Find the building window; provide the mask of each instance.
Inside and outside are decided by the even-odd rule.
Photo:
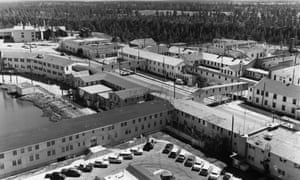
[[[282,105],[282,111],[285,111],[285,105]]]
[[[47,142],[47,147],[51,146],[51,142]]]
[[[0,164],[0,169],[4,169],[4,167],[5,169],[4,164]]]
[[[72,141],[72,136],[69,136],[69,141]]]
[[[25,151],[23,147],[21,150],[21,153],[24,153]]]
[[[51,145],[55,145],[55,141],[53,141],[55,140],[51,141]]]
[[[35,149],[38,150],[39,149],[39,145],[37,145],[39,144],[35,145]]]
[[[295,112],[295,108],[292,108],[291,111],[292,114],[296,113]]]
[[[78,133],[75,137],[76,137],[77,140],[79,137]]]
[[[16,166],[17,165],[16,160],[13,160],[12,163],[13,166]]]
[[[256,101],[256,103],[259,103],[259,98],[257,96]]]
[[[19,166],[21,163],[22,165],[22,160],[20,159],[19,158],[17,162]]]
[[[277,99],[277,94],[273,94],[273,99]]]
[[[17,155],[17,151],[15,151],[17,150],[13,151],[13,155],[16,156]]]
[[[32,151],[32,147],[30,145],[28,148],[29,153],[30,152]]]
[[[272,104],[273,109],[274,108],[276,108],[276,103],[274,101]]]
[[[62,138],[62,142],[64,143],[65,142],[65,138]]]
[[[296,105],[296,99],[293,99],[293,104]]]
[[[283,102],[286,102],[286,96],[283,96],[283,100],[282,98]]]
[[[35,154],[35,159],[38,160],[39,160],[40,156],[39,158],[39,154]]]
[[[268,91],[267,93],[266,91],[265,96],[268,97],[269,95]]]
[[[34,160],[33,155],[30,155],[29,160],[32,161]]]
[[[268,101],[266,99],[264,102],[265,107],[266,106],[268,105]]]
[[[0,154],[0,159],[3,159],[4,158],[4,154]]]
[[[47,151],[47,156],[51,156],[51,151]]]

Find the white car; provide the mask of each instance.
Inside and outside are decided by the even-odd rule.
[[[194,171],[198,171],[197,172],[201,170],[199,169],[201,169],[203,165],[203,162],[200,158],[196,158],[196,159],[192,167],[193,172]]]
[[[222,170],[218,167],[214,166],[213,166],[209,176],[208,179],[209,180],[217,180],[220,176]]]

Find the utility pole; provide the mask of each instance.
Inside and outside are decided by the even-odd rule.
[[[176,91],[175,93],[176,89],[176,86],[175,81],[174,79],[174,95],[173,96],[175,100],[176,96]]]
[[[234,127],[234,115],[232,115],[232,124],[231,137],[231,152],[233,152],[233,141]]]

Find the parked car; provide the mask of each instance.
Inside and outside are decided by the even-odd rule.
[[[129,155],[124,155],[123,158],[125,160],[132,160],[133,159],[133,155],[131,154],[127,154]]]
[[[143,150],[140,148],[134,147],[133,149],[132,147],[130,151],[136,156],[139,156],[143,154]]]
[[[62,169],[61,173],[68,177],[80,177],[81,175],[81,173],[75,169],[71,168],[69,169]]]
[[[166,144],[162,152],[162,153],[166,154],[170,153],[174,146],[173,144],[169,143],[167,144]]]
[[[178,79],[175,80],[175,84],[182,85],[184,85],[184,81],[183,80],[178,78]]]
[[[54,173],[47,174],[46,173],[45,178],[49,178],[51,180],[63,180],[67,177],[66,176],[59,172],[52,172]]]
[[[181,151],[178,156],[176,160],[176,162],[180,162],[180,163],[184,162],[185,158],[185,153],[182,151]]]
[[[171,151],[168,157],[170,158],[174,158],[173,159],[177,157],[177,156],[181,151],[182,150],[177,147],[174,147]]]
[[[218,167],[214,166],[211,171],[209,175],[208,180],[216,180],[220,177],[221,171],[222,170]]]
[[[223,180],[231,180],[233,178],[233,174],[226,172],[223,177]]]
[[[109,164],[109,162],[107,161],[95,161],[94,163],[94,167],[97,168],[107,168]]]
[[[147,142],[143,147],[143,151],[149,151],[153,149],[154,148],[154,144],[151,142]]]
[[[111,157],[110,155],[108,159],[109,163],[114,164],[121,164],[122,162],[121,157],[120,159],[119,155],[112,155]]]
[[[79,170],[83,172],[90,172],[94,169],[93,168],[92,164],[85,165],[81,164],[76,168]]]
[[[184,166],[188,167],[192,167],[194,163],[195,159],[195,156],[191,155],[189,157],[188,155],[186,162],[185,160]]]
[[[197,158],[196,159],[192,167],[192,170],[195,171],[199,172],[201,169],[203,165],[203,161],[201,159]]]
[[[200,171],[199,175],[204,176],[206,177],[206,175],[207,177],[211,168],[211,166],[208,162],[204,161],[203,164],[203,165]]]

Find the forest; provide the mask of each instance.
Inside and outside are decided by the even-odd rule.
[[[68,30],[79,30],[84,27],[90,28],[92,31],[103,32],[120,38],[124,43],[136,38],[151,37],[158,42],[164,43],[183,42],[194,44],[209,42],[214,38],[220,38],[249,39],[276,44],[286,44],[291,37],[299,37],[299,28],[300,4],[291,4],[235,3],[195,2],[135,2],[46,2],[41,2],[7,3],[2,3],[0,7],[0,28],[11,27],[20,22],[43,25],[44,20],[47,25],[65,25]]]

